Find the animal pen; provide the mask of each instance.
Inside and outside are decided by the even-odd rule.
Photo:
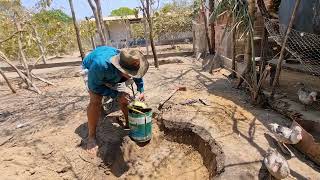
[[[82,39],[85,52],[89,53],[99,45],[105,44],[120,49],[140,50],[150,68],[144,77],[146,97],[144,104],[137,99],[142,94],[134,91],[135,84],[130,85],[132,92],[132,102],[129,106],[129,129],[124,127],[125,116],[119,110],[118,99],[107,96],[102,97],[102,112],[99,118],[96,132],[98,157],[93,158],[86,152],[89,123],[86,110],[87,103],[91,101],[81,75],[86,75],[79,72],[82,62],[78,53],[50,60],[48,65],[36,65],[40,58],[33,64],[27,61],[22,61],[23,66],[11,63],[11,58],[0,51],[0,59],[11,66],[0,66],[0,75],[4,75],[4,71],[18,74],[17,78],[5,79],[14,94],[7,93],[0,82],[0,128],[0,169],[4,177],[40,179],[44,177],[56,179],[171,179],[255,179],[278,178],[315,179],[319,176],[320,158],[320,105],[319,101],[320,79],[320,0],[282,0],[276,12],[270,9],[268,0],[246,0],[201,0],[199,5],[181,12],[177,13],[158,10],[150,14],[145,6],[152,1],[142,1],[142,14],[130,15],[126,17],[112,16],[100,19],[106,28],[95,31],[94,23],[87,19],[89,33],[78,39],[78,44]],[[25,56],[23,33],[17,26],[17,32],[10,38],[16,38],[21,57]],[[218,12],[222,1],[226,7],[236,6],[219,14]],[[156,45],[149,55],[149,41]],[[23,86],[38,93],[22,90]],[[180,18],[176,25],[171,19]],[[73,16],[75,30],[78,23]],[[238,11],[250,16],[244,18]],[[239,25],[246,19],[246,26]],[[309,11],[306,17],[304,11]],[[183,13],[182,19],[178,14]],[[307,23],[308,27],[300,24]],[[17,92],[14,87],[20,88]],[[101,38],[104,33],[105,39]]]
[[[294,125],[300,124],[304,129],[306,140],[295,146],[306,154],[317,163],[320,164],[320,148],[319,139],[320,115],[319,113],[320,105],[318,101],[319,95],[320,57],[319,14],[319,1],[287,1],[283,0],[278,8],[278,15],[270,14],[264,2],[270,2],[268,1],[258,0],[258,11],[255,15],[254,32],[253,36],[254,52],[255,56],[252,61],[255,61],[258,77],[258,81],[263,76],[264,68],[270,66],[269,75],[269,83],[263,82],[265,90],[262,92],[269,98],[269,104],[272,108],[293,120]],[[236,70],[239,76],[245,69],[246,64],[245,50],[246,44],[244,35],[239,32],[233,35],[236,26],[231,29],[226,28],[232,19],[230,14],[225,13],[220,16],[216,22],[216,39],[217,55],[211,60],[217,63],[227,68]],[[240,76],[240,79],[244,78]]]

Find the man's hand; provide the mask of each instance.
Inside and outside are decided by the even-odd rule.
[[[137,100],[144,101],[145,101],[145,97],[144,93],[140,93],[137,98],[139,99]]]
[[[119,103],[121,104],[128,105],[130,101],[131,100],[133,99],[129,96],[131,95],[125,92],[120,92],[119,97]]]

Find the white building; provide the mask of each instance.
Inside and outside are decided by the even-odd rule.
[[[103,20],[105,24],[107,31],[105,34],[107,34],[107,45],[112,46],[117,48],[121,48],[126,47],[133,41],[131,27],[130,25],[134,23],[141,23],[142,19],[142,18],[141,14],[136,17],[135,15],[130,15],[126,16],[114,16],[104,17]],[[97,34],[95,40],[97,44],[100,44],[100,40],[98,35]]]

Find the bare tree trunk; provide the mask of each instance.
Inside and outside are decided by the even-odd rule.
[[[102,30],[98,14],[97,10],[95,6],[92,1],[93,0],[88,0],[88,2],[92,10],[93,14],[95,18],[95,20],[98,36],[99,34],[100,40],[102,45],[106,45],[106,40],[104,36],[104,32],[103,34]]]
[[[100,0],[94,0],[96,5],[97,11],[98,16],[102,31],[104,35],[105,39],[106,42],[107,40],[107,30],[105,24],[103,20],[103,16],[102,11],[101,4]]]
[[[205,11],[206,13],[205,8],[204,1],[201,1],[202,8],[201,12],[202,10],[202,14],[204,22],[206,36],[209,52],[211,54],[213,54],[213,50],[212,49],[209,35],[208,28],[207,17]]]
[[[149,46],[148,42],[147,27],[147,22],[146,17],[144,12],[143,14],[143,16],[144,20],[143,18],[144,31],[145,41],[145,45],[147,53],[148,57],[149,55]]]
[[[73,1],[71,0],[69,0],[69,3],[70,7],[73,20],[74,27],[76,34],[78,46],[79,50],[82,60],[84,59],[85,55],[82,45],[81,39],[80,36],[80,32],[78,23],[77,23],[74,9],[73,5]]]
[[[47,64],[46,59],[46,52],[41,39],[35,26],[31,23],[30,24],[30,25],[32,29],[35,36],[36,42],[38,46],[41,53],[41,58],[43,62],[43,64]]]
[[[300,4],[301,0],[296,0],[295,5],[293,11],[291,15],[291,18],[286,30],[286,33],[284,39],[282,43],[280,54],[278,61],[277,67],[276,70],[275,81],[274,79],[272,88],[271,97],[273,97],[275,93],[275,88],[279,81],[280,74],[283,60],[285,52],[285,48],[288,38],[289,35],[291,31],[293,24],[293,22],[296,16],[296,13]]]
[[[210,42],[211,40],[211,50],[214,55],[215,51],[215,22],[212,22],[210,25],[211,38]],[[214,0],[209,0],[209,5],[210,11],[209,11],[211,15],[214,11]]]
[[[0,73],[6,82],[8,86],[12,92],[12,93],[16,93],[15,89],[13,88],[10,82],[2,70],[0,68]]]
[[[18,41],[19,53],[21,57],[22,63],[26,71],[27,76],[30,81],[31,79],[31,77],[29,69],[27,62],[26,57],[23,51],[22,38],[21,25],[18,19],[17,20],[18,16],[17,18],[17,14],[15,11],[14,16],[14,21],[17,31],[19,31]],[[28,80],[27,83],[28,89],[30,86],[30,84]]]
[[[159,68],[159,65],[156,51],[153,37],[153,31],[152,20],[150,14],[150,6],[151,8],[150,0],[146,0],[146,6],[143,2],[143,0],[140,0],[142,5],[147,18],[148,23],[149,27],[149,34],[150,42],[154,58],[154,64],[156,68]]]

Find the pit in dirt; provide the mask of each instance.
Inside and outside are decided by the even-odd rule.
[[[128,179],[166,179],[170,178],[185,179],[211,179],[223,171],[224,159],[224,154],[221,148],[217,143],[204,128],[192,124],[179,122],[173,122],[162,119],[157,120],[153,119],[153,127],[152,140],[148,143],[137,143],[130,139],[127,131],[125,131],[115,123],[111,122],[118,117],[109,117],[100,122],[98,133],[98,141],[100,145],[99,152],[100,156],[103,160],[102,166],[106,166],[107,171],[106,174],[109,179],[125,178]],[[116,134],[110,136],[110,132]]]

